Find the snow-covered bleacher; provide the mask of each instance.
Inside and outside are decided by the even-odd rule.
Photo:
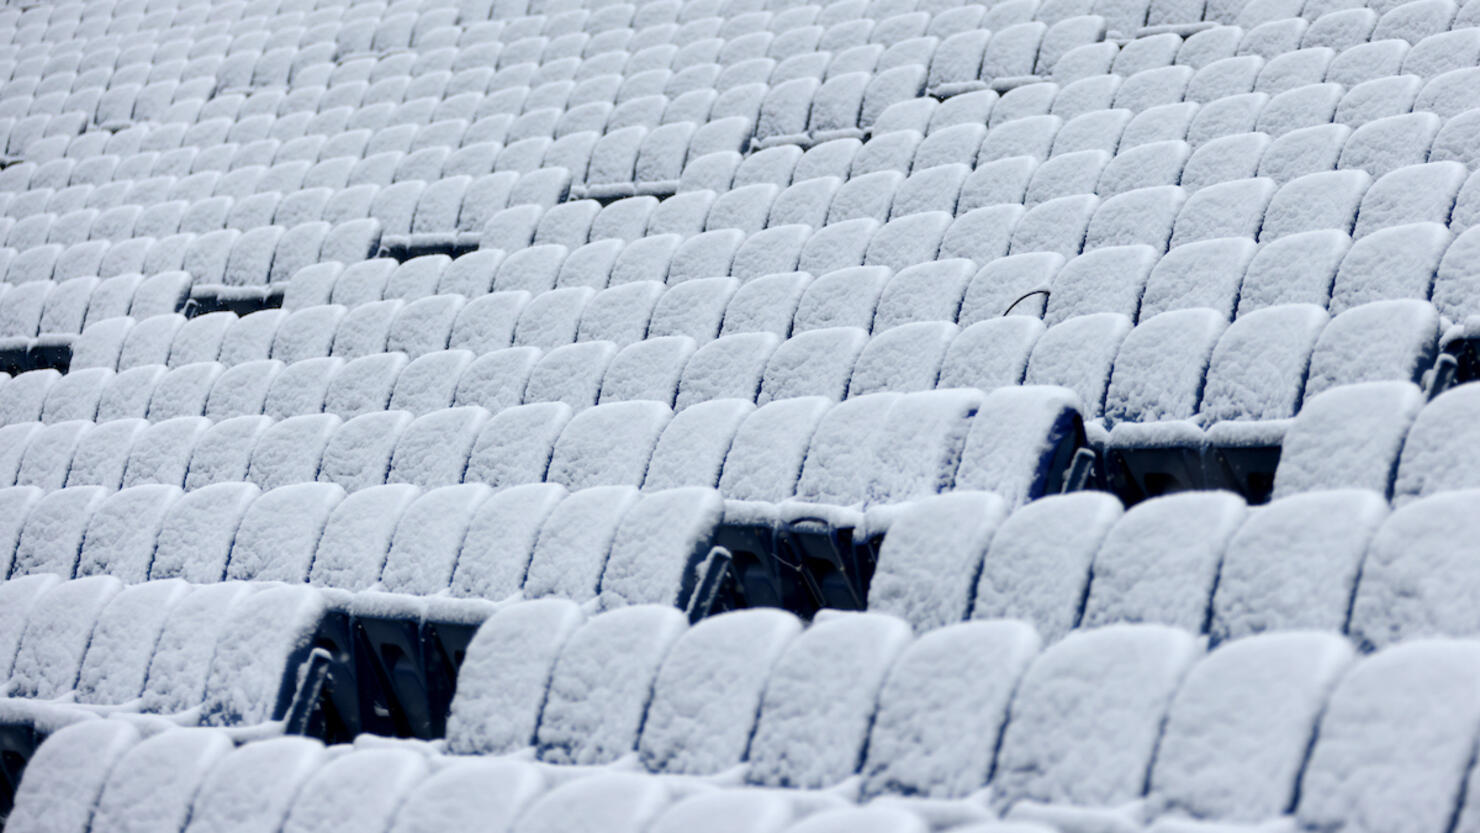
[[[1480,829],[1480,473],[1480,0],[8,0],[0,19],[0,819],[15,833],[421,831],[839,833],[1447,833]]]

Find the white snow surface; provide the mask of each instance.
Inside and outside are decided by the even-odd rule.
[[[367,749],[352,751],[330,760],[304,782],[282,828],[285,833],[346,833],[370,829],[385,829],[393,813],[415,785],[427,775],[429,767],[426,757],[408,749]]]
[[[182,492],[177,486],[156,485],[137,486],[114,493],[98,504],[89,519],[76,569],[77,576],[100,574],[112,575],[130,583],[142,582],[148,577],[161,524],[166,513]]]
[[[1124,513],[1117,498],[1094,492],[1046,497],[1015,510],[997,527],[977,581],[971,615],[973,619],[1012,618],[1032,623],[1046,643],[1056,642],[1078,624],[1090,577],[1090,566],[1108,532]]]
[[[1262,507],[1254,507],[1230,541],[1225,552],[1213,604],[1210,632],[1216,640],[1235,639],[1266,631],[1310,629],[1339,632],[1345,627],[1358,577],[1364,563],[1370,564],[1369,543],[1388,516],[1388,504],[1381,493],[1352,489],[1321,491],[1289,496]]]
[[[132,585],[120,591],[99,614],[80,668],[76,690],[78,702],[116,705],[130,702],[141,696],[153,652],[166,620],[174,605],[188,593],[188,585],[178,579]]]
[[[640,759],[649,771],[700,775],[717,773],[739,764],[745,755],[771,670],[789,643],[802,631],[802,623],[789,612],[760,608],[720,614],[697,623],[672,646],[659,671],[639,742]]]
[[[863,796],[886,794],[940,798],[961,798],[980,788],[987,780],[1007,716],[1008,704],[1023,672],[1040,649],[1039,637],[1030,625],[1022,622],[1003,620],[955,624],[924,634],[901,653],[882,686],[863,768]]]
[[[54,699],[74,690],[82,662],[98,615],[123,588],[122,583],[113,577],[94,576],[61,583],[47,590],[31,607],[6,689],[8,696],[42,699]]]
[[[724,502],[717,490],[704,488],[684,488],[646,493],[624,515],[616,532],[600,584],[600,604],[607,609],[636,604],[684,605],[697,584],[696,569],[708,552],[709,541],[724,515]]]
[[[221,625],[219,640],[205,682],[202,723],[209,726],[242,725],[262,722],[274,716],[285,679],[291,687],[292,679],[287,670],[300,662],[326,609],[325,599],[312,587],[287,585],[265,587],[231,608],[228,620]]]
[[[853,774],[859,764],[874,715],[876,697],[891,664],[911,640],[911,628],[901,620],[881,614],[857,612],[815,623],[789,644],[776,663],[766,688],[748,755],[747,781],[756,785],[813,788],[830,786]]]
[[[1445,392],[1423,407],[1414,419],[1402,448],[1393,494],[1395,504],[1402,505],[1419,498],[1451,490],[1474,488],[1480,484],[1475,477],[1474,446],[1466,441],[1470,417],[1475,406],[1477,390],[1461,384]]]
[[[84,721],[56,732],[28,764],[25,785],[17,790],[14,808],[7,819],[7,826],[14,830],[42,833],[69,833],[87,829],[94,813],[94,803],[102,791],[111,770],[140,740],[139,732],[127,723],[119,721]]]
[[[211,729],[181,729],[155,735],[133,746],[115,764],[104,787],[93,816],[90,829],[102,833],[146,833],[150,831],[183,829],[191,814],[192,801],[206,773],[235,747],[224,732]]]
[[[334,508],[346,495],[336,484],[314,483],[297,483],[265,492],[255,500],[242,516],[235,538],[226,570],[226,578],[238,580],[281,581],[300,584],[305,582],[324,526]]]
[[[317,586],[356,590],[367,589],[378,581],[398,523],[406,509],[421,493],[417,487],[406,484],[372,486],[350,494],[336,505],[326,521],[316,547],[308,582]]]
[[[1262,635],[1227,643],[1191,667],[1171,706],[1151,776],[1149,794],[1154,811],[1237,822],[1260,822],[1285,813],[1295,800],[1298,776],[1328,694],[1355,658],[1352,646],[1336,633],[1292,631]]]
[[[1424,402],[1418,387],[1409,382],[1368,382],[1331,389],[1307,402],[1286,433],[1280,463],[1275,475],[1274,498],[1319,489],[1359,487],[1387,494],[1391,491],[1393,474],[1404,439]]]
[[[536,737],[540,759],[554,764],[604,764],[633,751],[659,665],[674,642],[688,629],[685,614],[671,606],[637,605],[604,613],[587,621],[569,637],[556,660]]]
[[[493,491],[484,484],[460,484],[433,489],[423,494],[404,511],[396,528],[381,576],[381,584],[389,592],[427,595],[445,591],[450,585],[471,517]]]
[[[1108,533],[1092,563],[1093,579],[1085,605],[1082,626],[1095,627],[1117,622],[1154,622],[1200,633],[1206,622],[1224,548],[1247,512],[1244,500],[1230,493],[1212,492],[1189,492],[1150,499],[1130,508]]]
[[[1480,687],[1480,651],[1473,643],[1447,640],[1413,640],[1363,659],[1338,683],[1327,704],[1301,782],[1301,798],[1295,814],[1302,825],[1348,830],[1353,833],[1443,830],[1452,818],[1480,720],[1476,694]]]
[[[920,633],[965,619],[971,599],[971,584],[978,573],[988,545],[1006,513],[1000,497],[988,493],[955,492],[920,499],[904,506],[889,527],[869,589],[868,610],[900,616]]]
[[[448,751],[457,754],[496,754],[514,752],[533,743],[539,713],[545,701],[552,668],[560,649],[584,618],[578,605],[563,599],[543,599],[516,604],[500,610],[480,627],[469,647],[459,673],[459,687],[448,716],[447,731]]]
[[[317,741],[295,736],[284,736],[245,744],[225,755],[204,775],[193,806],[188,830],[192,833],[252,833],[280,828],[303,784],[327,759],[325,748]]]
[[[1159,625],[1114,625],[1074,632],[1046,650],[1030,665],[1014,698],[993,777],[992,803],[1004,809],[1021,800],[1060,804],[1104,806],[1124,803],[1140,795],[1169,702],[1184,673],[1200,652],[1197,640],[1187,632]]]
[[[668,802],[668,790],[661,781],[626,772],[603,772],[561,785],[533,801],[511,828],[512,833],[640,833]]]

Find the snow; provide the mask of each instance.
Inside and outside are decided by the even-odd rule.
[[[813,234],[802,249],[798,262],[798,269],[815,274],[821,274],[837,269],[864,264],[866,252],[881,223],[871,218],[856,218],[826,225]]]
[[[1089,585],[1091,563],[1110,529],[1122,516],[1121,504],[1112,496],[1094,492],[1047,497],[1018,509],[1005,519],[996,530],[976,584],[971,617],[976,620],[997,618],[1018,619],[1031,623],[1048,644],[1059,640],[1077,626]]]
[[[698,403],[676,413],[657,441],[642,486],[648,491],[690,486],[712,487],[718,483],[724,462],[740,424],[755,408],[748,400],[721,399]]]
[[[140,733],[127,723],[119,721],[83,721],[57,731],[38,750],[26,768],[29,776],[16,792],[15,805],[6,822],[15,830],[60,833],[87,829],[94,814],[94,805],[111,770],[140,739]]]
[[[779,194],[773,203],[768,222],[773,227],[779,225],[802,225],[819,228],[824,223],[831,200],[842,184],[842,179],[837,175],[807,177],[794,177],[793,183]],[[817,146],[814,150],[828,148],[833,142]],[[799,171],[807,160],[805,156],[798,167]],[[846,173],[848,160],[844,160],[843,173]]]
[[[607,340],[621,347],[643,340],[655,305],[664,293],[663,284],[655,281],[637,281],[597,292],[583,310],[577,332],[577,341]]]
[[[880,461],[875,448],[884,444],[884,426],[890,408],[901,395],[896,393],[877,393],[851,399],[830,408],[822,417],[810,442],[796,488],[796,496],[803,501],[841,506],[861,506],[867,501],[871,472]]]
[[[954,258],[903,266],[885,285],[874,314],[873,329],[876,334],[901,325],[916,322],[952,321],[956,316],[968,284],[976,270],[976,265],[969,260]]]
[[[514,833],[560,833],[564,831],[610,830],[614,833],[635,833],[644,829],[669,801],[668,791],[661,781],[626,772],[604,772],[559,786],[531,802],[528,809],[513,826]]]
[[[411,484],[426,488],[459,483],[467,466],[469,455],[480,432],[489,419],[488,413],[476,405],[433,411],[415,419],[404,428],[396,444],[386,482]]]
[[[448,750],[455,754],[501,754],[519,750],[532,744],[540,711],[544,702],[556,656],[583,619],[579,606],[565,599],[545,599],[516,604],[503,608],[488,619],[473,638],[459,671],[459,685],[448,716],[447,729]]]
[[[1228,643],[1191,667],[1171,706],[1149,783],[1149,798],[1153,811],[1251,824],[1282,815],[1294,802],[1302,766],[1327,696],[1355,659],[1351,645],[1335,633],[1295,632],[1263,635]]]
[[[98,486],[85,486],[48,492],[32,505],[21,528],[11,569],[12,576],[52,573],[65,577],[71,577],[83,543],[85,528],[92,515],[108,496],[110,491]]]
[[[960,492],[921,498],[902,507],[898,516],[891,524],[870,585],[868,610],[900,617],[921,633],[965,619],[970,603],[971,587],[993,535],[1006,513],[1000,498],[986,493]]]
[[[1270,202],[1260,234],[1260,242],[1268,241],[1299,232],[1326,229],[1348,232],[1352,227],[1358,206],[1373,178],[1359,169],[1311,173],[1298,177],[1281,187]]]
[[[871,328],[880,294],[891,278],[890,270],[877,266],[860,266],[836,270],[819,276],[808,284],[797,304],[792,324],[792,332],[797,333],[837,326],[850,326],[867,330]]]
[[[225,367],[256,359],[267,359],[279,323],[289,314],[282,310],[263,310],[241,317],[225,331],[217,359]],[[169,350],[169,343],[178,327],[171,327],[166,323],[155,325],[155,321],[170,322],[171,318],[157,317],[137,323],[125,343],[119,362],[119,368],[135,366],[152,361],[162,363]]]
[[[49,589],[36,600],[30,609],[6,690],[7,696],[37,699],[54,699],[73,692],[92,631],[99,614],[124,587],[118,579],[104,576],[95,576],[61,583]]]
[[[1238,313],[1241,317],[1254,310],[1281,304],[1314,304],[1322,307],[1326,305],[1337,270],[1351,246],[1351,240],[1344,232],[1333,230],[1319,230],[1294,234],[1262,245],[1249,263],[1239,296]]]
[[[953,323],[923,321],[897,326],[871,339],[859,355],[849,386],[849,396],[882,391],[908,392],[933,388],[939,373],[941,361],[958,330]]]
[[[276,423],[263,432],[253,450],[247,478],[265,490],[287,485],[313,481],[317,475],[323,450],[330,438],[341,423],[340,418],[332,414],[309,414],[288,418]]]
[[[530,765],[506,760],[466,758],[450,760],[414,787],[396,812],[391,833],[423,833],[488,826],[506,830],[531,801],[543,791],[544,785],[539,770]]]
[[[921,818],[901,808],[885,806],[840,808],[821,811],[788,828],[786,833],[924,833],[930,828]]]
[[[698,794],[675,803],[655,821],[650,829],[654,833],[684,833],[691,830],[704,829],[718,833],[773,833],[783,828],[792,817],[794,812],[787,797],[772,792],[748,790],[718,790]]]
[[[349,360],[331,379],[325,394],[324,412],[346,420],[367,413],[386,409],[397,377],[408,361],[403,353],[374,353]]]
[[[1274,485],[1275,498],[1320,489],[1358,487],[1390,494],[1395,466],[1404,438],[1423,404],[1421,392],[1409,382],[1368,382],[1334,389],[1308,400],[1286,434]]]
[[[543,481],[550,463],[552,450],[559,436],[572,417],[571,408],[561,402],[530,404],[506,409],[488,421],[473,447],[463,477],[464,482],[486,483],[496,488]]]
[[[576,414],[564,428],[555,444],[547,477],[550,482],[556,482],[574,490],[599,485],[640,484],[656,440],[673,414],[665,404],[648,401],[608,403]]]
[[[197,705],[201,700],[209,665],[215,650],[217,637],[226,619],[222,614],[252,591],[245,583],[213,583],[191,588],[172,605],[153,649],[153,655],[144,684],[141,706],[146,712],[173,713]]]
[[[1050,647],[1030,665],[1016,693],[999,752],[992,787],[992,804],[1003,809],[1024,800],[1062,804],[1107,806],[1126,802],[1140,796],[1167,706],[1179,682],[1200,651],[1195,637],[1183,631],[1159,625],[1115,625],[1074,632]]]
[[[560,401],[577,411],[595,404],[598,398],[600,385],[609,363],[617,351],[616,345],[605,341],[568,344],[546,352],[531,370],[524,392],[524,402]]]
[[[848,327],[835,327],[802,333],[780,344],[768,360],[756,402],[763,405],[775,400],[801,396],[821,395],[836,399],[843,398],[856,359],[867,341],[867,335],[860,329]]]
[[[306,581],[318,542],[330,513],[344,497],[344,490],[335,484],[307,482],[284,486],[264,492],[245,512],[238,527],[226,572],[227,579],[302,583]]]
[[[1425,302],[1411,299],[1373,302],[1349,309],[1333,319],[1323,331],[1314,348],[1304,394],[1306,399],[1336,386],[1368,381],[1392,380],[1417,382],[1432,364],[1439,335],[1440,319],[1433,306]]]
[[[1328,319],[1324,310],[1312,304],[1287,304],[1264,308],[1240,317],[1226,330],[1213,351],[1200,408],[1203,418],[1209,422],[1225,420],[1262,420],[1288,418],[1298,409],[1310,353]]]
[[[232,482],[208,485],[185,494],[172,504],[161,525],[150,573],[152,579],[180,577],[195,583],[219,582],[225,574],[228,557],[242,518],[261,491],[252,483]]]
[[[709,551],[711,538],[724,516],[723,500],[713,489],[689,487],[647,493],[627,512],[617,530],[600,584],[600,601],[603,608],[611,609],[634,604],[661,604],[685,606],[696,586],[698,567]]]
[[[222,372],[222,366],[214,361],[173,368],[160,378],[150,399],[148,417],[152,423],[177,417],[197,417],[203,415],[210,392]]]
[[[1246,509],[1243,499],[1228,493],[1193,493],[1160,496],[1136,505],[1110,530],[1092,564],[1093,578],[1084,609],[1082,626],[1092,627],[1121,622],[1151,622],[1175,626],[1194,633],[1204,628],[1224,549],[1244,518]]]
[[[1072,391],[1059,386],[1033,386],[999,388],[984,399],[978,416],[973,422],[956,476],[956,488],[992,490],[1015,506],[1041,496],[1050,485],[1047,481],[1051,457],[1067,435],[1077,432],[1080,421],[1078,398]]]
[[[793,316],[802,295],[811,281],[811,275],[804,272],[790,272],[764,275],[744,282],[731,298],[726,308],[720,334],[725,335],[755,332],[770,332],[784,338],[790,330]]]
[[[521,401],[528,378],[540,355],[536,348],[525,347],[497,350],[480,356],[467,365],[457,380],[454,402],[456,406],[478,405],[493,413],[518,405]]]
[[[1292,495],[1253,510],[1227,546],[1213,603],[1209,631],[1216,640],[1235,639],[1264,631],[1309,629],[1336,632],[1343,630],[1357,581],[1371,539],[1387,518],[1388,508],[1381,494],[1363,490],[1345,489]]]
[[[81,419],[43,427],[30,437],[20,461],[16,477],[16,485],[34,485],[50,490],[60,489],[66,481],[69,465],[75,449],[92,424]]]
[[[1130,245],[1103,248],[1069,259],[1052,279],[1044,320],[1051,327],[1075,316],[1102,313],[1118,313],[1134,320],[1149,275],[1159,259],[1156,251],[1145,245]]]
[[[268,586],[231,607],[227,620],[220,626],[220,637],[205,683],[201,722],[208,727],[259,723],[278,716],[296,681],[288,671],[302,663],[326,607],[324,598],[315,589],[304,586]]]
[[[1411,502],[1397,509],[1373,538],[1353,601],[1349,628],[1353,637],[1363,648],[1381,648],[1426,636],[1469,636],[1480,626],[1465,601],[1472,578],[1466,561],[1458,560],[1453,543],[1471,533],[1467,510],[1477,495],[1471,490],[1455,490]]]
[[[741,762],[771,669],[785,648],[801,630],[801,624],[793,615],[779,610],[759,609],[727,613],[703,620],[674,644],[660,669],[638,747],[642,761],[649,771],[711,775]]]
[[[490,496],[492,490],[484,484],[464,484],[432,489],[421,496],[406,509],[397,525],[381,577],[381,583],[389,592],[427,595],[447,590],[471,519],[480,504]]]
[[[1198,241],[1178,246],[1162,257],[1152,269],[1141,300],[1140,319],[1144,321],[1169,310],[1202,307],[1216,311],[1225,319],[1232,318],[1235,303],[1240,300],[1240,286],[1250,262],[1258,250],[1251,238],[1238,237]]]
[[[589,488],[573,493],[554,508],[543,525],[532,553],[524,585],[526,596],[533,598],[553,595],[584,602],[595,598],[612,543],[622,519],[640,498],[632,486],[610,485]]]
[[[373,486],[350,494],[333,508],[316,546],[308,581],[315,586],[355,590],[367,589],[378,581],[399,520],[421,492],[417,487],[405,484]]]
[[[319,482],[336,483],[349,492],[383,484],[389,471],[393,452],[402,434],[412,422],[412,415],[399,411],[372,411],[347,420],[336,427],[323,447],[317,478]]]
[[[1098,415],[1110,380],[1112,363],[1122,344],[1133,328],[1126,315],[1110,312],[1072,317],[1047,329],[1036,342],[1029,360],[1025,383],[1035,385],[1061,385],[1074,391],[1086,406],[1089,415]]]
[[[1191,418],[1196,411],[1209,359],[1219,338],[1227,327],[1226,317],[1210,309],[1192,308],[1162,313],[1144,321],[1127,336],[1116,355],[1115,364],[1106,398],[1105,415],[1107,424],[1124,421],[1143,422]]]
[[[204,396],[194,392],[196,401],[188,403],[192,412],[196,412],[195,405],[201,405],[203,414],[214,421],[246,415],[259,415],[266,412],[266,400],[275,380],[284,367],[282,361],[274,359],[261,359],[242,363],[222,370],[219,364],[213,362],[180,367],[162,380],[155,390],[164,391],[172,376],[188,381],[189,368],[210,383],[209,394]],[[289,413],[271,413],[275,417],[287,416],[299,413],[316,412],[322,408],[322,389],[311,411],[299,409]],[[329,360],[321,358],[298,363],[295,367],[303,366],[300,374],[309,368]],[[151,416],[155,413],[155,405],[151,400]],[[178,409],[171,409],[179,416]]]
[[[385,351],[389,332],[394,317],[404,306],[404,301],[400,299],[370,301],[352,306],[337,326],[331,355],[349,360]]]
[[[875,706],[875,699],[890,665],[911,640],[910,628],[903,621],[880,614],[860,613],[839,616],[814,624],[790,643],[777,661],[766,689],[749,751],[748,782],[758,785],[817,788],[837,783],[853,773],[864,749]]]
[[[709,341],[717,335],[728,303],[740,285],[739,281],[733,278],[701,278],[670,288],[659,297],[652,309],[647,331],[647,337],[686,335],[701,343]]]
[[[1480,256],[1476,246],[1480,241],[1480,230],[1472,226],[1453,241],[1440,262],[1433,287],[1433,302],[1442,314],[1455,321],[1462,321],[1480,308],[1474,301],[1479,296],[1471,285],[1473,280],[1473,265]]]
[[[536,738],[541,760],[558,764],[606,764],[633,751],[658,667],[674,641],[688,629],[683,613],[671,607],[639,606],[605,613],[590,620],[569,637],[556,661]]]
[[[918,795],[933,798],[962,798],[978,789],[988,778],[1007,713],[1008,704],[1026,667],[1038,652],[1041,642],[1031,627],[1018,621],[960,623],[927,633],[900,653],[883,685],[863,767],[862,793],[866,798],[886,794]]]
[[[283,824],[284,833],[328,832],[345,833],[385,826],[406,795],[428,774],[429,766],[425,757],[409,749],[366,749],[352,751],[332,759],[306,779]]]
[[[92,830],[118,832],[181,829],[191,814],[191,803],[206,772],[235,747],[225,732],[208,729],[183,729],[153,736],[132,747],[116,763],[104,787],[92,819]]]
[[[775,217],[779,216],[773,211],[773,225],[749,235],[735,250],[733,258],[727,270],[719,270],[719,274],[728,274],[742,281],[749,281],[773,274],[789,272],[797,268],[802,251],[813,232],[811,226],[798,224],[775,225]],[[694,277],[685,282],[693,282]]]
[[[335,355],[306,359],[283,368],[276,362],[259,366],[253,370],[240,374],[255,384],[247,388],[250,403],[238,406],[242,413],[263,413],[274,419],[284,419],[291,416],[322,412],[332,378],[343,368],[345,360]],[[258,363],[248,363],[229,370],[223,377],[243,368],[250,368]],[[219,392],[224,385],[219,381],[212,395]],[[207,416],[214,416],[208,403]],[[259,386],[266,389],[259,391],[250,388]]]
[[[89,519],[76,569],[77,576],[100,574],[115,576],[130,584],[147,580],[158,534],[164,517],[173,503],[182,493],[178,487],[163,485],[140,485],[114,493],[99,503]]]
[[[1028,210],[1014,229],[1009,253],[1014,255],[1032,252],[1052,252],[1067,258],[1079,254],[1084,242],[1086,229],[1099,203],[1099,198],[1091,194],[1082,194],[1048,200]],[[963,188],[963,204],[966,199]]]
[[[1302,778],[1296,816],[1301,825],[1360,831],[1393,830],[1438,830],[1451,823],[1469,760],[1478,718],[1472,699],[1477,686],[1475,647],[1463,642],[1416,640],[1371,656],[1356,664],[1336,687],[1327,704]]]
[[[1427,298],[1439,263],[1452,238],[1447,228],[1439,223],[1423,222],[1382,228],[1356,240],[1344,257],[1333,284],[1329,308],[1333,314],[1339,314],[1360,304],[1392,298]]]
[[[61,374],[52,369],[26,371],[10,379],[5,385],[0,403],[0,423],[8,425],[40,419],[43,404],[48,391],[59,379]]]

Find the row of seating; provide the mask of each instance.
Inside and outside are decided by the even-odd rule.
[[[1022,384],[1060,384],[1077,392],[1090,419],[1104,417],[1109,424],[1195,418],[1205,425],[1228,420],[1269,420],[1293,417],[1303,401],[1336,386],[1379,380],[1425,382],[1439,345],[1439,316],[1424,302],[1394,299],[1355,307],[1333,319],[1314,305],[1279,305],[1256,311],[1230,325],[1213,309],[1189,308],[1160,313],[1133,327],[1123,314],[1100,313],[1069,318],[1051,327],[1024,316],[985,319],[963,329],[946,321],[903,322],[872,337],[857,327],[806,328],[786,341],[764,330],[726,333],[700,344],[688,335],[643,334],[647,313],[620,343],[597,338],[550,348],[435,349],[447,341],[436,336],[438,318],[413,314],[391,320],[389,354],[383,334],[369,350],[351,351],[342,325],[337,339],[329,328],[347,316],[336,307],[310,307],[288,316],[259,358],[242,355],[249,320],[219,312],[199,319],[212,327],[179,327],[171,353],[200,347],[202,356],[178,355],[172,369],[140,361],[147,326],[136,325],[113,351],[124,360],[97,363],[95,328],[71,356],[71,374],[32,370],[0,388],[0,424],[200,416],[215,420],[262,413],[277,419],[320,412],[347,418],[386,407],[419,415],[445,407],[477,405],[495,412],[521,404],[561,402],[574,409],[643,398],[681,409],[723,397],[767,402],[801,395],[840,399],[873,393],[970,387],[985,391]],[[1251,367],[1244,356],[1262,345],[1263,364]],[[432,328],[431,341],[422,341],[421,327]]]
[[[353,490],[387,482],[407,482],[427,487],[469,482],[502,487],[546,480],[577,489],[598,485],[719,486],[727,496],[777,502],[793,495],[833,505],[902,501],[949,485],[998,491],[1018,502],[1060,490],[1071,458],[1084,437],[1073,393],[1057,387],[1023,386],[983,393],[969,390],[867,395],[838,405],[818,396],[784,399],[756,408],[746,401],[718,400],[674,415],[666,405],[651,401],[612,402],[575,413],[561,402],[511,407],[495,415],[476,405],[440,410],[413,419],[407,412],[374,410],[347,421],[330,414],[303,415],[276,422],[264,417],[228,419],[214,425],[203,417],[181,417],[148,425],[142,420],[6,425],[5,481],[55,490],[67,485],[129,486],[156,483],[194,488],[217,482],[250,481],[268,488],[320,479]],[[892,469],[875,473],[870,467],[880,455],[894,460]]]
[[[1125,511],[1112,496],[1094,492],[1046,497],[1008,514],[995,496],[960,492],[924,499],[897,513],[887,529],[868,591],[868,610],[900,616],[920,632],[971,619],[1013,618],[1032,623],[1047,642],[1056,641],[1079,629],[1129,622],[1154,622],[1208,634],[1214,645],[1267,632],[1310,630],[1345,633],[1365,651],[1429,637],[1475,635],[1479,626],[1463,601],[1474,579],[1451,563],[1452,540],[1478,493],[1471,489],[1414,496],[1390,513],[1384,494],[1355,488],[1291,494],[1254,510],[1229,493],[1189,492],[1147,500]],[[1445,582],[1410,585],[1411,576],[1444,574]]]
[[[449,819],[471,819],[522,833],[597,824],[615,830],[674,829],[718,813],[753,830],[823,831],[844,830],[924,831],[927,807],[912,795],[964,799],[945,805],[958,821],[1095,819],[1113,823],[1106,806],[1123,804],[1120,829],[1140,829],[1142,821],[1197,817],[1249,823],[1276,820],[1374,831],[1401,820],[1428,831],[1466,813],[1463,796],[1477,715],[1465,693],[1474,687],[1474,645],[1464,641],[1413,641],[1358,660],[1339,637],[1308,633],[1270,635],[1234,642],[1204,655],[1186,632],[1150,625],[1105,628],[1070,637],[1040,652],[1033,630],[1013,622],[973,622],[912,639],[903,623],[878,615],[840,615],[802,631],[782,613],[749,612],[716,618],[686,630],[664,611],[640,608],[583,620],[575,606],[549,601],[513,606],[494,615],[474,639],[459,677],[489,686],[483,698],[457,694],[447,730],[450,751],[488,754],[533,748],[552,765],[499,758],[430,759],[410,749],[365,745],[329,753],[312,742],[289,738],[233,748],[226,734],[173,730],[146,739],[124,720],[91,721],[65,729],[40,747],[11,821],[30,831],[44,818],[88,818],[106,826],[149,807],[173,825],[203,831],[246,821],[244,806],[288,830],[362,829],[437,830]],[[582,771],[562,778],[559,762],[614,761],[634,748],[643,770]],[[715,772],[742,764],[748,786],[717,787],[674,774]],[[685,704],[700,691],[710,706],[695,720]],[[887,797],[866,809],[852,808],[850,798]],[[846,781],[862,774],[831,795],[805,791]],[[785,828],[787,818],[812,811],[810,820]],[[591,721],[596,704],[607,707],[608,719]],[[987,797],[965,797],[989,782]],[[825,755],[804,743],[826,741]]]

